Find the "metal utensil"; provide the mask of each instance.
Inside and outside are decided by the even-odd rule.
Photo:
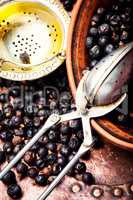
[[[126,95],[123,95],[119,100],[112,104],[105,106],[104,108],[99,106],[93,107],[89,110],[88,109],[88,114],[82,115],[81,116],[83,128],[84,139],[83,142],[80,147],[78,151],[72,159],[60,173],[55,179],[41,195],[38,199],[39,200],[43,200],[47,198],[47,197],[57,185],[60,181],[74,165],[79,159],[81,157],[90,149],[92,148],[95,142],[95,138],[92,137],[92,135],[90,123],[90,118],[94,117],[98,117],[106,114],[110,112],[116,108],[117,106],[121,104],[124,99],[125,99]]]
[[[122,89],[125,84],[127,84],[128,81],[131,77],[133,73],[133,42],[131,42],[123,47],[118,49],[113,52],[108,56],[102,59],[96,66],[96,67],[91,70],[91,72],[88,72],[88,76],[86,76],[86,79],[84,83],[83,90],[87,99],[89,105],[105,105],[110,104],[110,103],[115,101],[122,93]]]
[[[70,20],[69,16],[59,1],[29,0],[24,1],[24,0],[6,0],[0,7],[0,49],[1,47],[0,56],[0,64],[1,68],[0,73],[0,77],[8,79],[20,81],[23,80],[32,80],[47,75],[53,71],[64,62],[66,55],[65,53],[66,49],[67,33]]]

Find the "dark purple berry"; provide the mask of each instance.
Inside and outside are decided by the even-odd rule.
[[[91,173],[87,172],[83,174],[82,177],[83,182],[88,185],[92,185],[94,183],[94,179]]]
[[[12,153],[14,147],[12,143],[11,142],[7,142],[3,145],[3,149],[6,154],[8,154]]]
[[[0,139],[5,142],[10,141],[13,139],[13,134],[9,131],[4,131],[0,133]]]
[[[109,42],[109,37],[107,36],[101,36],[98,41],[98,44],[102,47],[106,46]]]
[[[109,35],[111,33],[111,29],[109,25],[105,23],[103,24],[98,27],[98,31],[100,35]]]
[[[59,165],[64,166],[66,165],[66,160],[65,155],[64,157],[63,155],[59,157],[57,162],[58,162]]]
[[[50,130],[48,134],[49,141],[56,142],[58,138],[58,135],[56,131],[52,130]]]
[[[97,45],[96,45],[92,47],[89,52],[90,56],[92,59],[96,59],[100,57],[101,53],[101,50],[99,46]]]
[[[43,158],[48,154],[48,150],[44,147],[40,147],[37,152],[39,157],[42,158]]]
[[[53,175],[55,175],[55,176],[59,174],[62,170],[62,166],[57,163],[55,165],[54,163],[53,170]]]
[[[20,186],[16,184],[13,184],[9,186],[7,190],[7,194],[13,199],[18,199],[22,197],[22,191]]]
[[[101,19],[99,15],[97,14],[95,14],[92,18],[91,22],[92,26],[96,26],[100,23],[100,19]]]
[[[41,159],[37,159],[35,162],[35,166],[40,170],[44,168],[46,165],[46,160]]]
[[[105,9],[103,7],[99,7],[97,10],[97,14],[99,15],[103,15],[105,13]]]
[[[47,183],[47,179],[44,174],[39,174],[35,177],[35,181],[38,185],[42,186],[45,186]]]
[[[47,162],[49,165],[53,165],[57,160],[57,158],[56,154],[52,153],[48,155],[47,158]]]
[[[4,163],[6,159],[6,155],[5,155],[4,151],[0,151],[0,165]]]
[[[34,167],[30,168],[29,167],[27,174],[28,172],[28,175],[29,177],[34,179],[38,174],[38,170]]]
[[[108,44],[105,48],[105,53],[108,54],[112,53],[114,50],[114,46],[112,44]]]
[[[16,183],[16,177],[14,172],[10,170],[3,176],[2,181],[5,185],[10,185]]]
[[[69,145],[70,148],[74,151],[75,151],[79,148],[80,144],[79,140],[77,139],[79,138],[73,137],[75,138],[71,138],[68,145]]]
[[[61,148],[60,153],[65,156],[68,156],[70,152],[70,148],[66,145],[63,145]]]
[[[56,143],[53,143],[49,142],[49,144],[48,142],[46,146],[47,148],[47,149],[53,152],[55,152],[57,150],[57,146]]]
[[[98,34],[98,29],[95,27],[90,28],[90,32],[89,30],[90,35],[96,37]]]
[[[0,101],[1,103],[5,103],[7,100],[7,94],[6,94],[2,93],[4,94],[0,94]]]
[[[94,66],[95,68],[95,66],[98,62],[98,61],[94,59],[95,60],[91,60],[90,65],[91,70]]]
[[[86,171],[86,167],[85,163],[82,162],[78,162],[75,166],[75,173],[80,174],[84,173]]]
[[[27,173],[28,169],[27,165],[21,162],[22,163],[18,163],[16,167],[17,172],[23,176],[25,176]]]
[[[86,46],[87,48],[91,48],[93,46],[94,42],[94,41],[93,37],[89,37],[91,36],[87,37],[86,42]]]

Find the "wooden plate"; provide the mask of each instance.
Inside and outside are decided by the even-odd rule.
[[[99,0],[78,0],[78,1],[74,9],[72,14],[72,18],[69,29],[68,37],[67,58],[67,67],[68,77],[73,96],[75,97],[76,89],[78,83],[82,76],[82,72],[84,68],[88,67],[88,63],[89,63],[88,57],[87,50],[85,45],[86,39],[90,25],[91,18],[93,14],[97,7],[101,6],[106,7],[107,7],[114,2],[113,1]],[[129,150],[133,150],[133,135],[125,129],[121,128],[118,124],[114,124],[109,120],[107,118],[103,118],[101,119],[93,120],[91,121],[93,128],[99,132],[99,134],[107,140],[116,145],[122,148]]]

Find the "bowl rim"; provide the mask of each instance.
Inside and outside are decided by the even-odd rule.
[[[76,94],[76,85],[74,77],[72,67],[73,69],[72,62],[72,45],[74,30],[76,22],[77,19],[79,14],[80,8],[84,0],[78,0],[74,7],[74,8],[72,12],[72,16],[68,31],[68,40],[67,44],[66,59],[67,73],[70,87],[72,94],[75,100]],[[133,143],[130,143],[114,136],[110,134],[108,130],[107,132],[98,122],[98,120],[93,120],[92,118],[91,122],[92,126],[102,137],[103,138],[107,141],[117,146],[126,150],[133,151]]]
[[[0,72],[0,77],[11,80],[17,81],[32,80],[40,78],[49,74],[54,71],[65,61],[66,57],[67,39],[68,29],[70,21],[70,17],[68,13],[65,10],[63,6],[59,1],[49,0],[50,1],[39,0],[33,1],[35,0],[5,0],[1,2],[0,3],[0,7],[7,5],[19,3],[28,3],[39,4],[43,6],[44,7],[48,7],[48,8],[52,14],[53,13],[58,21],[60,25],[62,34],[62,39],[60,48],[58,52],[47,60],[37,64],[21,64],[8,59],[7,60],[3,58],[0,59],[0,65],[2,66]],[[9,67],[4,67],[7,66]]]

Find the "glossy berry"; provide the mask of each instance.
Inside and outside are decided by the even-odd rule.
[[[48,154],[48,150],[44,147],[40,147],[37,152],[39,157],[42,158],[43,158]]]
[[[105,12],[105,8],[101,7],[100,6],[97,10],[97,14],[99,15],[103,15]]]
[[[129,33],[127,31],[123,31],[120,37],[120,40],[123,42],[127,43],[129,40]]]
[[[13,150],[14,154],[16,154],[22,149],[23,145],[24,144],[19,144],[15,145],[15,146]]]
[[[14,172],[10,170],[3,176],[2,181],[5,185],[10,185],[16,183],[16,177]]]
[[[109,35],[111,32],[110,26],[107,24],[105,23],[103,24],[98,27],[98,31],[100,35]]]
[[[57,160],[57,158],[56,154],[52,153],[48,155],[47,158],[47,162],[49,165],[53,165]]]
[[[34,131],[32,129],[28,129],[26,132],[26,136],[29,138],[32,138],[34,135]]]
[[[61,148],[60,153],[64,156],[68,156],[70,152],[70,148],[66,145],[63,145]]]
[[[108,44],[105,48],[105,53],[108,54],[112,53],[114,50],[114,46],[112,44]]]
[[[93,37],[89,37],[91,36],[87,37],[86,42],[86,46],[87,48],[91,48],[93,46],[94,42],[94,41]]]
[[[28,169],[27,165],[21,162],[22,163],[18,163],[16,167],[17,172],[23,176],[25,176],[27,173]]]
[[[34,152],[28,151],[27,151],[24,156],[24,161],[28,164],[30,165],[34,163],[33,162],[35,161],[35,156]]]
[[[94,183],[94,179],[91,173],[87,172],[82,175],[82,180],[84,183],[88,185],[92,185]]]
[[[63,3],[64,7],[67,11],[71,11],[73,7],[73,2],[70,0],[65,0]]]
[[[90,65],[91,70],[98,62],[95,58],[94,60],[91,60]]]
[[[4,118],[3,110],[0,110],[0,120],[1,122]]]
[[[101,17],[100,19],[100,15],[96,14],[92,17],[91,25],[92,23],[92,26],[97,26],[99,24]]]
[[[121,21],[121,19],[119,15],[115,14],[111,16],[110,19],[110,24],[113,26],[117,26]]]
[[[66,160],[65,156],[60,156],[57,161],[58,164],[62,166],[65,166],[66,164]]]
[[[62,123],[60,128],[60,132],[65,135],[65,134],[69,134],[70,130],[69,124],[67,123],[62,124],[64,123]]]
[[[53,130],[50,130],[48,134],[48,137],[50,141],[55,142],[57,141],[58,137],[57,132]]]
[[[18,87],[14,87],[10,89],[9,94],[10,96],[17,97],[20,95],[20,88]]]
[[[75,172],[78,174],[84,173],[86,171],[86,167],[85,163],[82,162],[78,162],[75,166]]]
[[[6,142],[5,144],[4,142],[3,149],[6,154],[8,154],[12,153],[14,147],[12,143],[10,142]]]
[[[22,197],[22,191],[20,186],[16,184],[14,184],[10,185],[7,189],[7,194],[13,199],[18,199]]]
[[[100,57],[101,53],[101,50],[99,46],[97,45],[96,45],[92,47],[89,52],[90,56],[92,59],[96,59]]]
[[[11,119],[11,126],[19,126],[21,122],[21,117],[13,116]]]
[[[47,183],[47,179],[44,174],[39,174],[35,177],[35,181],[38,185],[42,186],[45,186]]]
[[[35,162],[35,166],[39,169],[41,170],[42,169],[46,166],[46,161],[42,159],[37,159]]]
[[[29,177],[34,179],[38,174],[38,170],[34,167],[30,167],[32,168],[29,168],[27,173]]]
[[[7,100],[7,95],[3,93],[4,94],[0,94],[0,101],[1,103],[5,103]]]
[[[75,151],[79,148],[80,144],[79,140],[77,139],[79,138],[73,137],[75,138],[71,138],[68,145],[69,145],[70,148],[74,151]]]
[[[69,135],[60,134],[60,140],[62,144],[68,144],[70,137]]]
[[[46,146],[47,148],[47,149],[53,152],[55,152],[57,150],[57,146],[56,143],[49,142],[49,144],[48,142]]]
[[[98,41],[98,44],[102,47],[106,46],[109,42],[109,37],[107,36],[101,36]]]
[[[0,133],[0,139],[5,142],[10,141],[12,140],[13,136],[13,134],[9,131],[4,131]]]
[[[55,176],[59,174],[62,170],[62,166],[56,163],[55,165],[54,163],[53,170],[53,175],[55,175]]]
[[[96,36],[94,37],[98,36],[98,29],[96,27],[92,27],[92,29],[91,27],[89,32],[91,36]]]
[[[6,159],[6,155],[5,155],[4,151],[0,151],[0,165],[4,163]]]

